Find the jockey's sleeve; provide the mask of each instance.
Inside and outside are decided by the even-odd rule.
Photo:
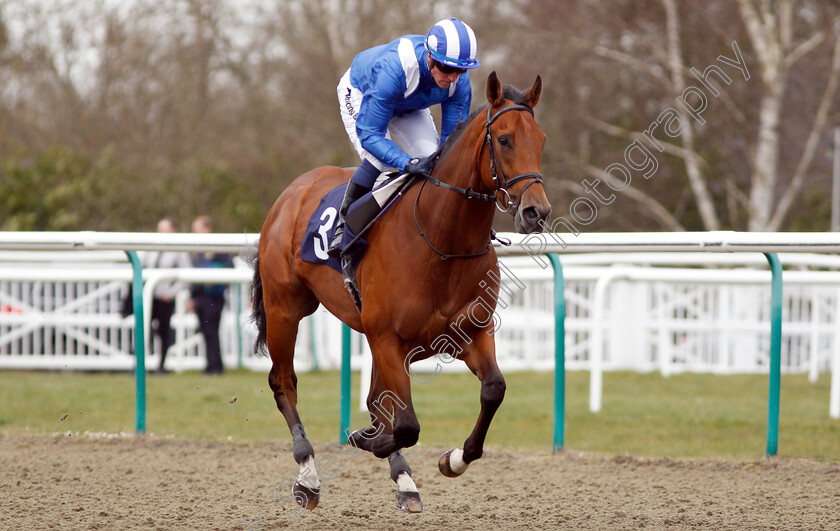
[[[458,123],[466,119],[469,114],[471,103],[471,86],[468,72],[460,75],[457,82],[455,93],[445,102],[441,106],[441,136],[440,143],[442,146],[446,139],[453,131]]]
[[[357,134],[363,148],[383,163],[398,170],[402,170],[411,158],[403,152],[397,144],[386,138],[387,127],[394,115],[395,102],[402,98],[405,87],[401,85],[399,79],[384,70],[380,69],[374,83],[364,95],[356,123]]]

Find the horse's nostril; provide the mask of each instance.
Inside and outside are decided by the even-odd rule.
[[[528,225],[532,225],[536,223],[539,219],[539,215],[535,207],[527,207],[522,211],[522,215],[523,219]]]

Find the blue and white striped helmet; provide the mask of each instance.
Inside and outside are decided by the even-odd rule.
[[[481,66],[476,58],[477,48],[477,42],[473,30],[464,22],[455,18],[450,18],[439,21],[429,30],[426,36],[425,45],[431,56],[435,61],[454,68],[473,69]]]

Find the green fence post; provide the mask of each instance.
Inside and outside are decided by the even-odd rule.
[[[350,410],[351,376],[350,364],[351,352],[351,330],[346,324],[342,324],[342,355],[341,378],[340,411],[340,423],[339,444],[347,444],[350,424]]]
[[[565,399],[565,298],[564,294],[565,286],[562,266],[558,254],[547,254],[554,270],[554,301],[555,323],[555,367],[554,390],[554,419],[553,452],[563,451],[564,445]]]
[[[764,253],[770,265],[772,274],[771,287],[771,325],[770,348],[769,392],[768,401],[767,439],[766,456],[777,455],[778,443],[780,400],[780,375],[781,353],[782,318],[783,290],[782,267],[776,253]]]
[[[135,410],[136,424],[136,434],[145,434],[146,426],[146,394],[145,371],[145,342],[144,331],[142,266],[135,251],[126,251],[133,270],[132,289],[132,302],[135,319],[135,394],[136,406]]]

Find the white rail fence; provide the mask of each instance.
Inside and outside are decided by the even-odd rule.
[[[601,235],[591,234],[582,248],[566,237],[569,252],[616,249],[627,254],[563,255],[566,281],[566,364],[569,369],[661,371],[665,375],[680,371],[737,372],[766,372],[769,335],[769,276],[760,254],[628,254],[640,246],[633,235],[619,247],[599,243]],[[133,319],[119,316],[120,301],[132,275],[123,253],[90,253],[52,253],[45,263],[32,255],[0,254],[0,369],[130,370],[135,366],[131,353]],[[840,372],[840,335],[838,313],[840,273],[825,271],[785,271],[782,371],[808,374],[814,381],[822,371]],[[501,324],[496,336],[499,362],[504,370],[553,370],[553,338],[552,275],[531,257],[501,257],[525,287],[497,314]],[[268,371],[270,360],[251,354],[254,332],[249,320],[250,269],[241,265],[232,271],[162,270],[145,272],[147,300],[156,280],[173,277],[186,281],[209,281],[231,283],[222,324],[223,359],[226,366]],[[302,322],[298,336],[297,370],[340,367],[340,324],[322,309]],[[173,321],[177,341],[167,357],[167,367],[178,371],[204,368],[204,352],[195,317],[186,311],[185,293],[179,296]],[[214,240],[188,235],[161,243],[155,234],[125,235],[91,233],[65,248],[189,249],[198,242],[205,250]],[[782,264],[822,269],[840,267],[836,257],[793,254],[781,256]],[[719,250],[761,250],[767,242],[750,243],[723,233]],[[357,337],[352,362],[354,369],[362,368],[367,360],[364,342]],[[680,250],[690,238],[666,234],[661,246]],[[47,232],[31,248],[58,248],[59,239]],[[795,238],[782,239],[767,251],[795,250]],[[720,269],[677,268],[673,265],[716,263]],[[146,368],[155,369],[157,357],[147,348]],[[21,248],[23,241],[0,241],[0,248]],[[814,251],[832,249],[818,240],[805,248]],[[555,249],[530,242],[532,254]],[[443,364],[445,370],[457,370],[461,364]],[[230,242],[221,242],[217,250],[230,250]],[[604,266],[618,260],[626,265],[619,267]],[[433,360],[425,364],[427,370],[435,366]]]
[[[605,370],[659,370],[666,374],[684,371],[732,373],[765,372],[768,336],[769,272],[751,269],[700,269],[624,265],[608,267],[569,263],[565,266],[567,310],[567,368],[590,370],[595,355]],[[0,368],[112,370],[131,370],[135,364],[131,355],[133,318],[119,316],[120,303],[132,276],[129,264],[68,264],[68,254],[60,267],[9,262],[7,253],[0,255]],[[553,275],[522,258],[502,259],[525,288],[519,291],[511,277],[502,276],[513,295],[501,294],[508,307],[498,309],[499,330],[496,335],[499,361],[505,370],[553,370]],[[785,291],[783,370],[809,374],[812,379],[830,367],[833,346],[837,338],[836,321],[840,272],[788,271],[784,273]],[[266,357],[256,357],[250,352],[255,332],[250,321],[250,269],[242,263],[232,270],[210,271],[203,269],[148,270],[144,272],[146,305],[157,281],[168,280],[225,282],[231,285],[221,327],[225,365],[242,366],[265,371],[271,366]],[[322,309],[304,321],[299,332],[298,369],[339,368],[340,359],[339,322]],[[166,359],[176,371],[203,367],[203,347],[194,315],[186,311],[186,290],[177,299],[172,323],[177,339]],[[625,264],[632,261],[657,262],[660,256],[622,257]],[[681,255],[681,262],[708,261],[709,256],[692,257]],[[354,352],[354,367],[361,364],[361,345]],[[605,288],[599,298],[595,296],[599,281]],[[727,258],[750,262],[749,256]],[[591,343],[594,336],[602,337],[598,344]]]

